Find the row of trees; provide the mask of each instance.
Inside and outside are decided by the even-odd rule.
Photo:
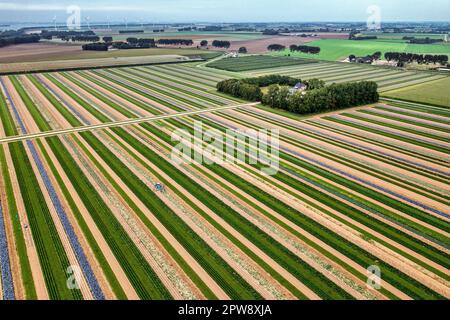
[[[293,52],[300,52],[310,54],[319,54],[321,50],[321,48],[319,47],[303,45],[291,45],[290,47],[290,51]]]
[[[91,43],[82,45],[82,50],[89,51],[108,51],[109,48],[109,44],[101,42],[96,42],[98,43]]]
[[[270,51],[284,51],[286,48],[286,46],[278,44],[273,44],[269,45],[267,49]]]
[[[412,37],[412,39],[409,39],[409,42],[412,44],[430,44],[439,43],[443,42],[443,39],[432,39],[428,37],[424,38],[416,38]]]
[[[35,43],[40,41],[40,36],[38,35],[29,35],[25,34],[12,36],[10,35],[6,36],[2,36],[1,32],[0,34],[0,47],[5,47],[11,45],[29,43]]]
[[[374,82],[369,82],[365,81],[339,84],[333,84],[326,87],[324,81],[318,79],[314,79],[304,82],[307,87],[307,91],[294,91],[291,87],[302,80],[286,76],[274,75],[269,75],[264,77],[244,79],[230,79],[222,81],[217,84],[217,91],[225,93],[243,99],[250,101],[260,101],[266,105],[276,108],[282,109],[301,114],[305,114],[335,110],[366,104],[374,103],[379,100],[378,85]],[[267,93],[263,94],[261,87],[268,87]]]
[[[158,42],[158,44],[165,45],[177,45],[192,46],[194,43],[192,39],[159,39]]]
[[[223,48],[227,49],[231,47],[231,42],[229,41],[218,40],[214,40],[212,44],[213,46],[214,47],[219,48]]]
[[[285,86],[273,85],[269,87],[268,91],[263,97],[262,102],[272,107],[281,109],[300,114],[307,114],[337,110],[366,104],[375,103],[380,99],[377,91],[378,87],[375,82],[354,82],[352,83],[336,84],[316,89],[309,90],[305,92],[299,92],[293,93]]]
[[[71,37],[80,36],[94,36],[96,35],[94,31],[90,30],[82,31],[69,30],[69,31],[48,30],[47,30],[42,30],[40,35],[42,39],[50,40],[53,38],[66,39],[70,39]]]
[[[386,52],[385,55],[386,60],[391,61],[397,61],[401,65],[408,63],[416,62],[420,64],[427,64],[434,63],[434,64],[438,63],[442,65],[447,64],[449,59],[447,55],[434,55],[426,54],[428,55],[420,54],[409,53],[397,52]]]
[[[98,42],[100,41],[100,37],[95,35],[78,35],[74,36],[65,36],[60,39],[62,39],[66,41],[68,41],[70,40],[74,42]]]

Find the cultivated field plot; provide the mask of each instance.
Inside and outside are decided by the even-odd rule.
[[[276,74],[287,75],[307,80],[307,79],[316,78],[323,80],[328,83],[340,83],[352,81],[374,81],[378,83],[381,92],[387,91],[422,83],[439,79],[447,78],[446,75],[432,72],[412,71],[405,71],[373,66],[368,66],[344,63],[316,62],[317,63],[293,66],[251,71],[241,73],[240,77],[249,76],[259,76],[271,74]]]
[[[0,226],[1,298],[104,299],[444,299],[450,298],[450,191],[449,148],[450,112],[443,109],[381,104],[297,121],[251,106],[174,119],[4,144],[0,144]],[[229,75],[185,64],[0,77],[0,137],[47,131],[236,104],[236,102],[214,92],[214,84]],[[202,121],[204,127],[222,130],[229,128],[280,128],[280,171],[274,176],[262,176],[259,165],[242,164],[178,165],[171,161],[172,131],[181,127],[192,133],[194,121]],[[379,291],[367,286],[367,268],[380,268],[382,281]],[[67,286],[68,266],[80,272],[79,287]]]
[[[450,77],[446,77],[446,78],[430,82],[424,83],[401,89],[386,92],[383,96],[396,99],[421,103],[430,104],[443,107],[450,108]]]
[[[312,60],[299,59],[284,57],[277,57],[262,55],[257,55],[255,56],[251,56],[235,58],[226,58],[215,61],[207,64],[208,67],[213,68],[235,72],[238,72],[254,70],[298,65],[310,64],[317,63]]]

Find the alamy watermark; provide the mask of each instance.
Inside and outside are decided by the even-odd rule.
[[[201,164],[241,164],[258,165],[262,174],[272,176],[279,172],[279,130],[275,129],[268,130],[266,129],[257,130],[249,129],[244,130],[234,129],[229,129],[224,132],[214,129],[205,129],[201,121],[194,122],[194,135],[184,129],[179,128],[172,133],[172,141],[179,143],[172,149],[171,158],[177,165],[194,163]]]
[[[369,16],[367,20],[367,29],[370,30],[376,31],[381,29],[381,25],[382,13],[381,8],[377,5],[372,5],[367,8],[367,13]]]
[[[70,290],[79,290],[80,288],[81,281],[82,277],[82,272],[79,266],[73,265],[74,266],[69,266],[66,271],[68,278],[66,282],[67,288]]]

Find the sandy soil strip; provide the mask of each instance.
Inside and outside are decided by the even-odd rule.
[[[158,197],[162,200],[188,224],[198,234],[230,265],[234,267],[237,271],[247,282],[252,283],[256,290],[266,299],[294,299],[295,297],[290,294],[271,278],[265,278],[266,272],[251,260],[238,248],[225,238],[211,225],[199,215],[174,193],[170,189],[163,193],[157,193]],[[153,185],[157,178],[153,176],[141,166],[141,171],[134,170],[136,175],[145,183]],[[178,190],[183,190],[184,195],[189,193],[185,190],[169,177],[160,171],[159,174],[164,174],[164,178],[168,180]],[[193,202],[207,212],[211,213],[213,212],[199,201],[193,197],[189,197]],[[144,161],[155,169],[157,168],[143,157],[138,155],[140,159]],[[136,167],[139,164],[135,163]]]

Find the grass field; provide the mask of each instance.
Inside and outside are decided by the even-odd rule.
[[[257,55],[255,56],[251,56],[235,58],[226,58],[215,61],[208,64],[205,66],[212,68],[229,71],[238,72],[254,70],[289,66],[311,64],[316,62],[310,60],[290,58],[284,57],[276,57],[264,55]]]
[[[450,77],[426,83],[420,84],[405,88],[397,90],[386,92],[382,95],[391,98],[421,103],[428,104],[450,108]]]
[[[0,144],[0,166],[9,176],[0,175],[0,190],[3,217],[13,217],[26,242],[17,253],[20,257],[10,262],[16,298],[91,299],[99,297],[98,292],[110,299],[450,299],[448,247],[450,243],[448,159],[450,116],[449,110],[400,103],[380,104],[295,120],[265,108],[247,107],[80,133],[72,133],[30,141]],[[0,138],[29,132],[48,131],[145,117],[236,104],[232,98],[217,94],[213,86],[219,81],[240,74],[184,64],[80,71],[1,77],[0,112]],[[205,128],[223,131],[232,128],[252,129],[271,128],[280,130],[280,170],[272,176],[262,175],[261,164],[175,164],[170,155],[177,142],[170,139],[174,130],[182,128],[192,133],[195,121],[202,121]],[[339,64],[320,63],[316,65],[280,67],[277,72],[320,74]],[[83,266],[81,290],[67,290],[65,272],[66,265]],[[383,286],[379,291],[366,287],[367,267],[377,265],[382,270]],[[33,285],[18,285],[27,280],[18,270],[19,265],[29,263]],[[394,82],[417,81],[415,75],[393,73]],[[334,69],[327,77],[344,77],[356,71]],[[20,244],[23,238],[6,233],[3,243]],[[73,225],[73,232],[60,226],[62,222]],[[157,182],[164,186],[163,192],[154,187]],[[366,67],[360,74],[379,69]],[[93,279],[97,279],[99,290],[94,290]],[[69,219],[55,213],[62,209]],[[81,248],[71,245],[78,238]],[[84,251],[87,261],[78,257]]]
[[[296,52],[291,52],[287,50],[283,52],[274,53],[274,55],[284,55],[291,54],[291,56],[318,59],[330,61],[342,61],[352,54],[359,56],[365,56],[379,51],[383,53],[392,51],[393,52],[402,52],[426,54],[445,54],[450,55],[450,44],[437,44],[427,45],[409,44],[404,41],[365,40],[363,41],[325,39],[310,42],[308,45],[321,47],[321,52],[317,55],[313,55]]]

